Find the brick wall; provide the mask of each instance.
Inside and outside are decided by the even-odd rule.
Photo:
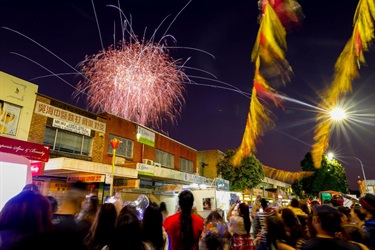
[[[45,116],[33,113],[28,140],[30,142],[41,144],[43,144],[44,135],[47,121],[48,118]],[[47,98],[37,95],[36,100],[47,104],[50,104],[50,100]],[[35,104],[34,107],[35,109]]]

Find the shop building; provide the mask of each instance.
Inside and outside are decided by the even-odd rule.
[[[33,110],[36,99],[36,95],[39,86],[0,71],[0,151],[1,155],[0,160],[0,178],[1,180],[0,197],[4,198],[4,196],[11,197],[18,193],[23,187],[27,183],[31,181],[31,173],[34,177],[43,173],[43,166],[49,159],[49,154],[50,150],[48,146],[38,143],[28,142],[33,114]],[[20,177],[25,169],[26,173],[26,179]],[[23,171],[21,165],[26,166]],[[19,164],[21,162],[24,164]]]

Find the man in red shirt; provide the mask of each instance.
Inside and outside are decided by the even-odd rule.
[[[198,250],[198,244],[200,236],[204,226],[203,219],[197,215],[191,213],[192,208],[194,200],[193,194],[188,190],[183,190],[179,195],[179,200],[180,212],[166,218],[164,222],[164,227],[170,238],[171,245],[173,250]]]

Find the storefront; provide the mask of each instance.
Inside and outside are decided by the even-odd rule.
[[[46,165],[44,171],[44,176],[40,177],[39,180],[43,179],[46,182],[48,182],[48,190],[46,190],[46,194],[54,196],[58,201],[62,201],[65,196],[67,191],[73,182],[82,181],[89,184],[90,192],[98,196],[99,201],[102,202],[109,196],[109,188],[112,165],[75,159],[62,157],[51,159]],[[115,166],[114,171],[114,184],[115,190],[124,188],[124,183],[131,183],[138,178],[138,173],[136,169],[124,167]]]

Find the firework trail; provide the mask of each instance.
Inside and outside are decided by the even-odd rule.
[[[151,42],[131,42],[123,43],[122,40],[116,48],[111,47],[87,58],[80,66],[80,70],[86,80],[82,80],[77,87],[78,91],[84,91],[88,94],[87,97],[88,107],[92,108],[98,111],[105,111],[139,123],[143,125],[150,125],[155,126],[161,123],[163,118],[167,117],[173,122],[175,117],[181,110],[181,104],[184,104],[184,85],[181,83],[187,79],[187,77],[162,45]]]

